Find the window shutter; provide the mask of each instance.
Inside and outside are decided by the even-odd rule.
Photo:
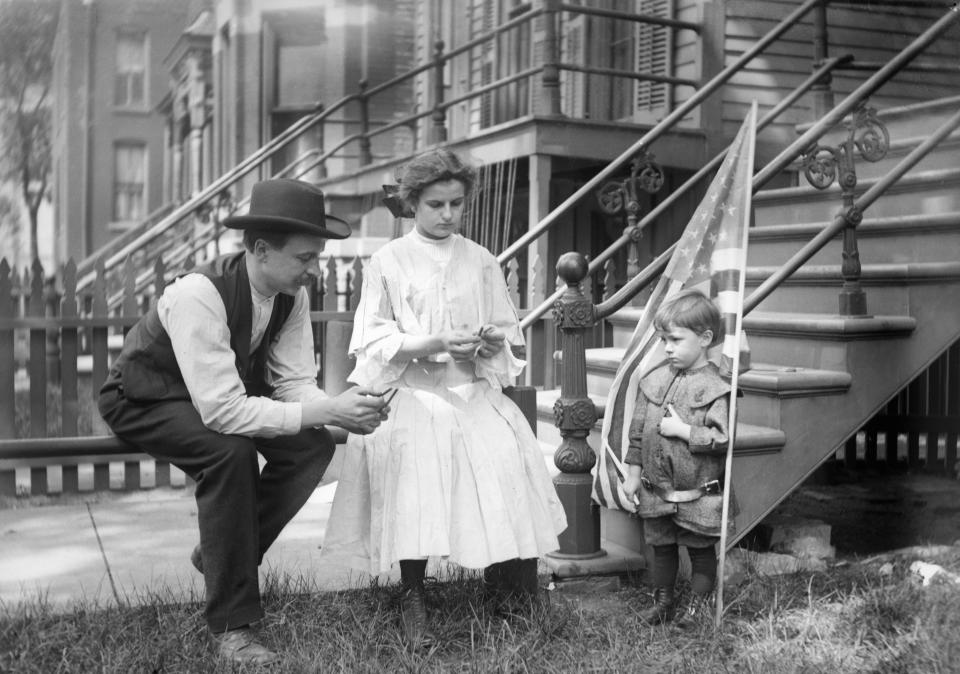
[[[660,75],[671,75],[673,67],[673,31],[668,27],[642,23],[637,23],[636,28],[636,72]],[[670,84],[648,81],[635,81],[635,122],[655,124],[670,111],[672,93]],[[640,0],[638,10],[642,14],[668,18],[673,18],[673,0]]]
[[[561,74],[561,99],[565,108],[564,113],[572,117],[582,118],[586,116],[584,100],[585,73],[563,70]],[[585,19],[581,14],[563,23],[561,54],[561,61],[584,65],[587,62],[584,42],[582,38]]]

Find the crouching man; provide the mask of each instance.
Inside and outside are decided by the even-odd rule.
[[[335,443],[325,425],[332,424],[363,435],[376,429],[388,411],[374,391],[356,387],[331,398],[318,388],[306,285],[314,283],[320,271],[319,258],[327,239],[343,239],[351,233],[346,222],[325,213],[322,191],[305,182],[284,179],[259,182],[253,188],[249,214],[226,219],[225,226],[244,230],[244,251],[219,258],[184,275],[167,287],[158,302],[130,331],[99,395],[99,411],[116,435],[159,460],[174,464],[195,480],[200,540],[190,559],[204,577],[206,592],[205,617],[221,656],[240,663],[268,664],[279,656],[260,643],[250,625],[263,617],[257,569],[267,549],[316,488],[335,451]],[[260,471],[258,453],[266,460]]]

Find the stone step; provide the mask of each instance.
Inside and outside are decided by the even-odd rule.
[[[899,134],[891,134],[886,154],[879,161],[868,161],[858,151],[855,155],[855,169],[858,180],[874,179],[884,176],[912,151],[922,143],[938,127],[930,124],[929,134],[925,135],[918,129],[909,129]],[[915,164],[911,171],[926,171],[955,168],[960,162],[960,130],[955,129]],[[804,174],[802,160],[797,159],[789,167],[793,181],[789,184],[794,186],[810,184]],[[838,147],[840,143],[846,140],[846,131],[834,133],[819,142],[822,147]],[[945,118],[935,120],[941,125]],[[771,188],[783,186],[770,184]]]
[[[945,262],[869,264],[862,265],[860,283],[866,295],[867,312],[880,307],[885,313],[912,314],[911,300],[918,285],[928,285],[955,284],[960,282],[960,261]],[[839,296],[843,282],[840,265],[808,265],[799,269],[785,281],[757,307],[761,311],[793,311],[801,307],[806,312],[827,313],[839,311]],[[746,290],[747,296],[763,282],[777,271],[779,266],[751,267],[747,270]]]
[[[830,314],[754,311],[744,317],[744,328],[747,332],[752,361],[761,362],[784,363],[796,367],[848,372],[847,343],[859,340],[906,340],[918,325],[915,319],[907,315],[877,315],[865,317],[849,317]]]
[[[916,327],[916,320],[907,314],[875,315],[864,317],[844,317],[828,311],[801,313],[790,311],[765,311],[756,310],[744,317],[744,327],[747,332],[752,362],[773,363],[802,368],[839,371],[847,371],[845,341],[861,339],[902,339],[908,337]],[[613,348],[625,348],[643,308],[626,308],[608,318],[613,327]],[[877,302],[874,306],[883,306]]]
[[[858,178],[864,180],[876,178],[884,176],[898,163],[925,140],[927,136],[912,135],[908,137],[896,138],[891,136],[890,144],[884,158],[876,162],[865,161],[858,155],[855,161],[855,168]],[[919,161],[911,171],[927,171],[954,168],[960,164],[960,131],[955,130],[930,151],[924,158]],[[912,130],[910,134],[917,134],[916,130]],[[801,176],[800,180],[805,181]]]
[[[786,440],[784,434],[776,428],[747,423],[740,418],[738,423],[734,449],[735,456],[765,454],[779,452]],[[538,425],[538,437],[541,443],[556,450],[562,439],[561,435],[555,425],[553,411],[554,405],[561,395],[558,389],[537,392]],[[602,429],[602,421],[606,403],[606,396],[593,394],[589,396],[597,407],[598,419],[586,441],[596,450],[600,446],[600,433]]]
[[[857,238],[861,261],[868,264],[947,261],[960,260],[960,211],[879,218],[865,218],[857,228]],[[748,249],[748,266],[780,265],[785,262],[797,251],[828,225],[827,221],[786,225],[760,226],[751,228]],[[808,261],[808,265],[839,263],[842,249],[842,235],[838,234]]]
[[[738,408],[739,421],[764,426],[776,426],[780,420],[782,400],[789,397],[839,395],[845,393],[850,388],[851,378],[848,372],[779,365],[754,361],[738,378],[738,386],[743,396]],[[624,349],[616,347],[595,349],[588,349],[586,355],[588,374],[588,391],[595,401],[604,401],[623,357]]]
[[[897,139],[911,137],[927,137],[939,127],[960,108],[960,96],[953,96],[936,100],[886,108],[877,111],[877,116],[887,129],[892,145]],[[819,141],[821,145],[835,145],[845,140],[848,134],[845,125],[850,119],[849,114],[842,122],[829,132]],[[797,125],[796,129],[798,136],[810,129],[816,122],[809,122]]]
[[[881,308],[888,314],[866,317],[843,317],[836,314],[839,303],[838,296],[842,281],[838,267],[818,266],[801,268],[762,303],[758,309],[744,317],[752,358],[756,362],[776,363],[805,368],[846,370],[819,359],[823,356],[817,346],[813,360],[803,362],[793,359],[793,351],[804,351],[802,341],[808,337],[830,343],[842,339],[898,337],[908,334],[916,324],[909,316],[916,307],[911,306],[911,299],[917,286],[944,284],[955,285],[960,279],[960,262],[946,263],[920,263],[901,265],[864,265],[862,269],[863,285],[867,292],[867,306]],[[612,348],[626,348],[643,311],[643,307],[625,307],[607,319],[612,328]],[[747,276],[747,295],[773,272],[775,268],[749,268]],[[776,343],[787,347],[786,351],[766,350],[754,341],[757,336],[767,336],[784,340]]]
[[[960,211],[960,168],[911,172],[889,188],[867,211],[873,217],[887,217],[899,215],[914,215],[918,213],[939,213]],[[754,221],[757,226],[772,226],[800,222],[831,220],[842,209],[842,198],[840,188],[835,184],[823,191],[807,185],[774,189],[762,190],[753,196]],[[861,194],[871,187],[876,179],[858,181],[856,193]]]

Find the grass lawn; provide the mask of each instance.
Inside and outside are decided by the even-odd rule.
[[[428,653],[410,653],[403,647],[393,598],[396,587],[376,585],[342,592],[314,592],[309,579],[270,578],[263,591],[267,615],[261,627],[265,642],[283,653],[282,665],[271,671],[302,672],[899,672],[960,672],[960,585],[944,582],[923,586],[908,569],[917,556],[893,553],[862,561],[844,562],[822,572],[753,578],[727,592],[727,615],[719,632],[707,625],[689,634],[673,627],[645,627],[634,614],[652,601],[646,588],[629,579],[614,590],[572,590],[561,585],[549,594],[549,604],[520,615],[497,615],[480,600],[480,583],[474,574],[456,573],[429,587],[433,621],[443,645]],[[0,672],[234,672],[216,659],[209,646],[198,597],[183,599],[161,589],[140,599],[140,605],[116,608],[82,604],[60,614],[41,601],[0,608]],[[960,574],[960,547],[946,547],[924,560]]]

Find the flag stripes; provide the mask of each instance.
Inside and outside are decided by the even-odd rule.
[[[624,474],[622,462],[628,448],[628,436],[640,378],[664,361],[663,347],[653,325],[653,319],[663,302],[684,289],[698,289],[715,301],[720,311],[725,334],[716,357],[722,373],[729,375],[735,363],[746,366],[745,341],[738,338],[737,330],[742,309],[742,297],[746,258],[746,234],[751,208],[753,155],[756,114],[753,108],[737,135],[713,181],[680,238],[663,275],[656,284],[634,331],[609,391],[604,416],[592,495],[595,501],[605,507],[635,512],[635,508],[622,491],[621,484]]]

